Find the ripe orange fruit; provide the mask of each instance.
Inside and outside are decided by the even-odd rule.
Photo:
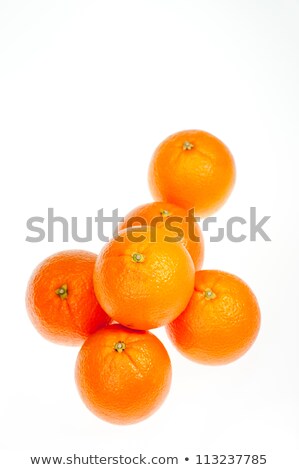
[[[157,226],[158,228],[165,227],[167,233],[164,236],[171,238],[180,237],[182,243],[191,255],[196,269],[200,269],[203,263],[204,247],[202,234],[200,228],[195,219],[195,218],[184,209],[173,204],[165,202],[154,202],[146,204],[137,207],[127,214],[122,224],[121,222],[119,229],[124,229],[131,226],[137,226],[148,225]],[[174,233],[173,229],[180,229]]]
[[[96,295],[103,308],[112,319],[128,327],[145,330],[161,326],[175,319],[186,307],[193,291],[195,271],[191,257],[187,251],[181,243],[164,241],[161,236],[157,236],[157,241],[152,241],[152,227],[134,227],[118,232],[124,241],[113,239],[105,245],[97,259],[94,274],[94,286]],[[140,241],[136,241],[139,236]]]
[[[109,317],[103,310],[96,298],[93,287],[93,274],[96,258],[95,254],[80,250],[70,250],[57,253],[49,257],[37,266],[29,281],[26,294],[26,304],[29,315],[35,327],[45,338],[54,342],[69,345],[80,345],[88,335],[94,332],[100,327],[107,325],[110,321]]]
[[[157,337],[148,332],[131,330],[119,325],[112,325],[98,331],[87,339],[80,350],[77,360],[75,373],[77,386],[82,399],[90,410],[99,417],[112,423],[121,424],[129,424],[138,422],[146,418],[156,411],[166,397],[170,388],[171,380],[171,363],[166,349]]]
[[[233,187],[235,179],[235,165],[232,155],[227,147],[217,138],[207,132],[196,130],[189,130],[176,133],[170,136],[159,145],[152,158],[149,170],[149,183],[152,194],[155,200],[164,200],[178,205],[187,209],[195,209],[195,214],[202,217],[209,215],[219,209],[227,199]]]
[[[196,273],[194,293],[185,311],[173,322],[167,326],[167,331],[172,341],[179,351],[188,358],[200,363],[213,365],[228,363],[237,359],[241,356],[250,348],[257,336],[260,325],[260,310],[255,296],[248,286],[242,280],[235,276],[224,272],[212,270],[204,270]]]

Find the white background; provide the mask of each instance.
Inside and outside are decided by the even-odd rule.
[[[298,117],[299,93],[298,40],[299,3],[295,0],[112,0],[108,1],[74,0],[0,0],[0,61],[1,253],[1,454],[5,469],[26,467],[29,455],[88,455],[92,452],[103,455],[133,454],[190,456],[189,464],[183,462],[180,468],[195,468],[195,455],[201,453],[233,453],[268,454],[268,469],[296,468],[299,432],[298,303]],[[153,149],[170,133],[189,128],[204,129],[216,135],[228,145],[235,157],[238,175],[234,192],[219,214],[219,227],[232,215],[248,216],[250,206],[257,206],[257,216],[272,215],[265,228],[273,241],[209,243],[206,235],[205,267],[226,270],[242,277],[257,294],[262,312],[262,327],[258,340],[250,352],[236,363],[223,367],[205,367],[188,361],[172,348],[162,329],[155,332],[168,348],[173,364],[173,383],[170,395],[162,408],[151,418],[137,425],[126,427],[113,426],[97,419],[84,406],[77,393],[73,378],[74,364],[78,350],[48,343],[37,334],[27,318],[24,301],[27,280],[36,264],[48,255],[63,249],[80,248],[99,252],[102,246],[95,233],[91,243],[63,243],[58,229],[55,242],[27,243],[26,219],[33,216],[47,217],[47,207],[53,207],[56,215],[79,217],[83,231],[85,216],[96,216],[96,211],[103,207],[108,216],[116,206],[123,215],[137,205],[152,200],[147,185],[147,168]]]

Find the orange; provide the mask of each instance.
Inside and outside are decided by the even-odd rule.
[[[179,236],[183,244],[190,254],[193,260],[196,269],[200,269],[203,263],[204,247],[202,234],[200,228],[195,219],[195,218],[184,209],[173,204],[165,202],[154,202],[146,204],[137,207],[127,214],[123,223],[120,224],[120,230],[130,226],[151,225],[159,227],[165,227],[167,233],[164,235],[170,238]]]
[[[221,271],[211,270],[204,270],[196,273],[194,293],[185,311],[173,322],[167,326],[167,331],[173,343],[181,353],[190,359],[200,363],[213,365],[228,363],[237,359],[241,356],[250,348],[257,336],[260,326],[260,310],[255,296],[248,286],[242,280],[235,276]]]
[[[112,319],[128,327],[145,330],[161,326],[175,319],[186,307],[193,292],[195,271],[191,256],[181,243],[164,241],[162,236],[158,236],[156,241],[151,241],[153,238],[152,227],[144,227],[146,226],[124,230],[119,232],[122,241],[113,239],[105,245],[97,259],[94,274],[94,286],[96,295],[102,307]]]
[[[93,287],[93,272],[96,259],[96,255],[87,251],[77,250],[70,250],[57,253],[44,260],[34,271],[29,281],[26,294],[26,302],[29,315],[36,329],[47,339],[57,343],[68,345],[77,345],[82,343],[88,335],[94,332],[99,328],[108,324],[110,319],[100,306],[96,298]]]
[[[131,330],[119,325],[112,325],[100,330],[88,338],[82,347],[77,358],[75,375],[78,389],[82,399],[88,408],[97,416],[112,423],[121,424],[130,424],[143,420],[155,412],[164,401],[170,388],[171,380],[171,363],[166,349],[157,337],[148,332]]]
[[[197,130],[180,131],[170,136],[159,145],[152,158],[149,170],[149,184],[154,199],[159,201],[163,200],[188,209],[194,208],[196,215],[203,217],[210,215],[217,210],[224,204],[232,190],[235,179],[235,166],[233,156],[221,140],[206,132]]]

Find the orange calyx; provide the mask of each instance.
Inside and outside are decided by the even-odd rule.
[[[167,218],[165,217],[169,217],[171,214],[171,212],[165,209],[162,209],[160,212],[161,216]]]
[[[68,295],[68,291],[67,284],[65,284],[63,285],[54,292],[62,299],[66,299]]]
[[[191,150],[194,146],[193,144],[188,141],[185,141],[183,144],[183,150]]]
[[[133,253],[132,256],[132,260],[137,263],[140,263],[144,261],[144,256],[140,253]]]
[[[204,290],[204,295],[205,299],[210,300],[214,299],[215,297],[216,299],[216,294],[209,288],[208,288]]]
[[[126,346],[126,344],[124,342],[120,341],[118,342],[114,345],[114,350],[119,353],[121,353],[125,350]]]

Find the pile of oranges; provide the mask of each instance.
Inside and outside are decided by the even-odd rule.
[[[165,326],[170,340],[185,357],[202,364],[217,365],[229,363],[244,354],[254,342],[260,328],[260,312],[256,298],[248,286],[238,277],[221,271],[201,270],[204,252],[203,238],[195,216],[205,217],[220,208],[229,196],[235,182],[235,165],[231,153],[221,141],[207,132],[194,130],[175,133],[160,144],[153,155],[149,170],[149,183],[155,202],[139,206],[126,216],[117,233],[104,247],[99,255],[80,250],[70,250],[57,253],[43,261],[34,271],[29,281],[26,296],[27,311],[36,329],[46,338],[57,343],[69,345],[82,345],[76,363],[75,374],[78,390],[87,407],[98,417],[116,424],[131,424],[147,418],[162,404],[170,388],[172,371],[170,358],[162,342],[148,330]]]

